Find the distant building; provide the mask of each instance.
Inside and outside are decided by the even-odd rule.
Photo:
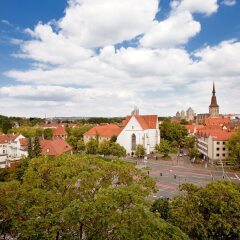
[[[56,156],[60,155],[64,153],[72,153],[72,148],[65,140],[61,139],[56,139],[52,140],[41,140],[40,142],[41,150],[41,154],[43,155],[52,156]]]
[[[185,112],[186,111],[182,110],[180,115],[180,119],[185,119],[186,117]]]
[[[194,120],[195,114],[192,108],[190,107],[189,107],[186,112],[186,119],[187,121],[191,121]]]
[[[14,162],[19,160],[24,157],[26,157],[28,156],[27,147],[27,140],[23,135],[19,134],[13,135],[15,134],[9,134],[7,135],[4,134],[0,135],[0,168],[4,168],[9,166]]]
[[[179,111],[176,113],[176,119],[180,120],[181,119],[181,115]]]
[[[105,124],[107,125],[96,126],[92,128],[83,135],[84,137],[84,142],[86,143],[91,139],[97,139],[98,137],[99,142],[102,142],[104,140],[109,140],[114,136],[116,136],[117,137],[120,131],[121,130],[119,126],[115,124]]]
[[[212,93],[211,104],[209,106],[209,110],[210,118],[220,117],[219,116],[219,105],[217,104],[217,100],[215,88],[215,84],[213,81],[213,88]]]
[[[131,115],[139,115],[139,108],[136,106],[135,106],[133,111],[132,111]]]
[[[65,138],[69,135],[68,134],[65,130],[63,126],[59,125],[58,124],[56,128],[53,128],[53,139],[61,138],[63,139],[67,139]]]
[[[209,113],[206,113],[202,114],[197,114],[197,119],[196,120],[197,124],[205,124],[205,120],[210,117],[210,114]]]

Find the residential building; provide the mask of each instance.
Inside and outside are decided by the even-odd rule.
[[[57,125],[57,127],[55,128],[53,128],[53,139],[62,138],[62,139],[66,139],[66,138],[68,135],[68,133],[67,133],[62,125]]]
[[[7,166],[11,165],[11,163],[17,161],[22,158],[28,156],[27,147],[27,140],[23,135],[19,134],[13,135],[15,134],[10,134],[6,135],[0,135],[0,168],[4,168]]]
[[[44,155],[51,156],[55,156],[60,155],[64,153],[72,153],[72,148],[65,140],[58,138],[60,139],[48,140],[41,140],[40,143],[42,151],[41,154]]]
[[[204,129],[199,130],[197,134],[196,135],[196,146],[198,150],[203,156],[203,158],[213,164],[219,161],[225,161],[228,156],[228,151],[226,145],[226,144],[228,140],[234,132],[231,132],[216,128],[214,129],[202,128]]]
[[[84,142],[87,143],[91,138],[96,139],[98,138],[98,141],[101,142],[104,140],[109,140],[114,136],[116,136],[117,137],[121,129],[118,125],[114,124],[105,124],[107,125],[96,126],[92,128],[83,135],[84,137]]]

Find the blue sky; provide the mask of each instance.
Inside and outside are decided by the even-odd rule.
[[[121,116],[129,113],[134,105],[138,105],[142,113],[152,113],[162,115],[173,115],[177,111],[192,106],[197,113],[207,112],[210,99],[212,80],[216,82],[219,104],[223,113],[231,112],[235,113],[239,112],[239,101],[235,98],[232,102],[227,96],[238,96],[239,87],[233,88],[240,81],[239,62],[240,16],[240,2],[236,1],[198,0],[185,0],[181,1],[133,0],[94,0],[90,3],[86,0],[47,0],[36,1],[30,0],[9,0],[0,2],[0,93],[2,114],[25,116],[60,116]],[[220,60],[219,55],[225,59]]]

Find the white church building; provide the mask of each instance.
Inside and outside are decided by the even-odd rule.
[[[129,155],[134,155],[136,148],[137,145],[143,145],[145,149],[147,154],[151,153],[155,150],[155,146],[160,143],[160,133],[158,120],[158,116],[156,115],[138,115],[138,111],[134,111],[131,116],[127,116],[125,120],[123,121],[123,125],[120,132],[117,137],[117,143],[124,147]]]

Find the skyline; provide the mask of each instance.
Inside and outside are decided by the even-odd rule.
[[[239,113],[240,71],[240,6],[239,1],[229,0],[184,0],[180,1],[134,0],[68,0],[58,0],[35,2],[28,0],[21,4],[15,0],[0,3],[0,106],[2,115],[21,116],[52,117],[56,116],[67,117],[73,116],[92,117],[100,116],[104,117],[123,116],[128,115],[135,105],[139,106],[141,114],[157,114],[161,116],[175,115],[177,111],[191,107],[198,113],[207,113],[211,98],[212,84],[215,80],[216,93],[220,107],[220,113]]]

